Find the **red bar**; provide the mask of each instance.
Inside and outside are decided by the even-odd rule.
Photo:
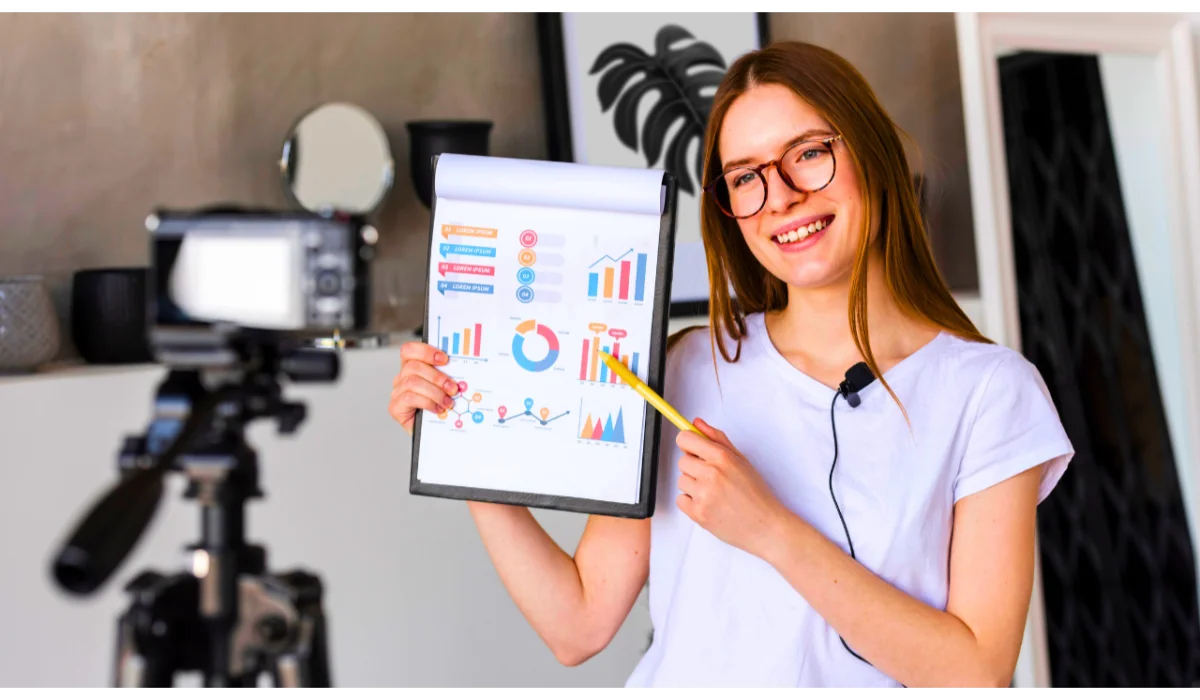
[[[611,355],[620,363],[619,342],[614,342]],[[610,372],[610,383],[618,383],[618,378],[616,372]]]
[[[582,356],[581,361],[580,380],[587,380],[587,375],[590,341],[586,339],[583,342]]]
[[[481,323],[476,323],[474,327],[475,332],[474,335],[474,357],[480,357],[481,341]]]
[[[628,295],[630,268],[630,261],[626,260],[621,262],[621,268],[619,288],[619,298],[622,300],[628,300]],[[619,356],[614,353],[615,358]]]

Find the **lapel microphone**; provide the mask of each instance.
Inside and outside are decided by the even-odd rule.
[[[843,396],[852,408],[857,408],[861,402],[858,392],[866,388],[876,377],[865,362],[858,362],[846,371],[844,381],[838,386],[838,393]]]

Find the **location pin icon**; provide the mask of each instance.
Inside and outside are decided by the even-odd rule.
[[[549,409],[544,407],[540,409],[540,413],[542,420],[546,419],[549,413]]]
[[[502,420],[505,416],[507,411],[506,407],[502,405],[497,410],[499,415]]]

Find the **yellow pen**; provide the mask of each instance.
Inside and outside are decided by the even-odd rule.
[[[644,399],[664,416],[682,430],[688,430],[703,435],[695,426],[688,421],[673,407],[615,358],[607,353],[601,351],[597,353],[608,368],[641,395]]]

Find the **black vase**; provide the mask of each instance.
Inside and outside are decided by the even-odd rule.
[[[433,179],[432,160],[434,156],[446,153],[487,156],[489,149],[489,136],[494,123],[490,121],[442,120],[438,121],[415,121],[406,123],[411,139],[410,158],[411,175],[418,197],[427,209],[431,207],[433,191]]]
[[[146,315],[146,297],[148,268],[143,267],[105,268],[79,270],[74,274],[71,296],[71,319],[72,339],[83,360],[95,364],[115,364],[146,363],[154,361],[147,340]]]

